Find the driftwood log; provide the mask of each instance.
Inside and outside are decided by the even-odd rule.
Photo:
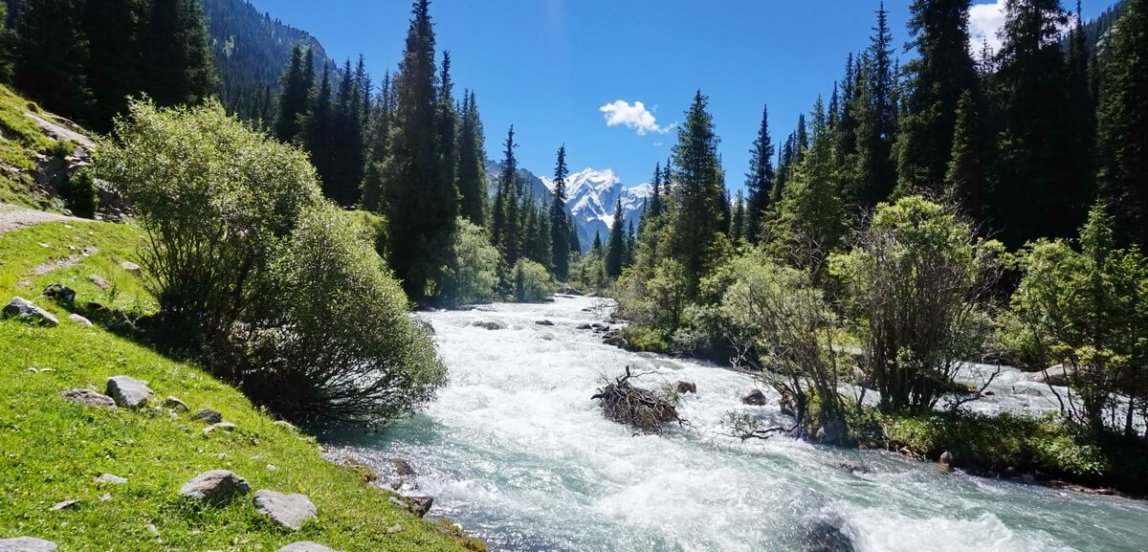
[[[625,375],[617,378],[600,389],[590,399],[598,400],[605,416],[615,422],[628,425],[645,432],[659,432],[670,423],[684,424],[673,404],[655,392],[631,385],[630,380],[638,378],[645,374],[633,375],[627,365]]]

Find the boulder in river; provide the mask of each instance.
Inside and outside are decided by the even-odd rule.
[[[680,394],[692,393],[697,394],[697,387],[695,383],[691,382],[683,381],[679,381],[676,386],[676,391]]]
[[[626,374],[598,390],[591,400],[598,400],[605,416],[616,422],[629,425],[642,431],[658,432],[665,426],[671,422],[683,423],[674,406],[664,398],[652,391],[631,385],[630,380],[635,377],[631,373],[630,368],[626,366]]]
[[[803,539],[801,552],[853,552],[857,549],[851,538],[846,533],[842,519],[820,519],[811,524],[806,530]]]
[[[754,406],[763,406],[767,403],[767,398],[761,390],[756,389],[741,398],[741,402],[744,404]]]
[[[1068,386],[1070,377],[1075,373],[1075,369],[1066,366],[1062,364],[1058,364],[1044,370],[1030,374],[1026,377],[1031,381],[1048,384],[1056,386]]]
[[[503,324],[498,322],[492,321],[477,321],[472,324],[473,326],[483,328],[491,331],[502,330],[507,327]]]

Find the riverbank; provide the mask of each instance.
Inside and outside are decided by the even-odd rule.
[[[69,221],[44,223],[0,235],[0,295],[4,304],[15,295],[28,299],[59,321],[57,326],[41,325],[13,319],[0,319],[0,503],[0,538],[33,537],[58,543],[61,550],[275,550],[292,542],[311,541],[345,552],[385,549],[400,551],[483,549],[481,543],[458,535],[456,529],[422,520],[391,501],[392,494],[367,483],[361,471],[327,462],[317,441],[255,408],[239,391],[218,382],[193,363],[166,357],[129,338],[125,327],[156,308],[131,261],[141,242],[140,232],[131,225]],[[181,487],[201,472],[229,470],[246,480],[251,492],[220,506],[204,505],[181,495]],[[317,516],[297,531],[284,528],[253,505],[252,495],[262,489],[307,496]],[[154,394],[139,408],[100,406],[108,378],[120,375],[143,381]],[[72,311],[40,294],[49,284],[66,284],[86,313],[107,313],[87,320],[71,317]],[[92,397],[94,406],[76,402],[63,393],[83,389],[81,396]],[[206,409],[218,415],[223,424],[212,416],[197,416]]]

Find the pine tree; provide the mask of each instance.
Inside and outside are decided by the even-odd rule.
[[[656,166],[652,183],[653,189],[648,208],[644,216],[644,221],[657,219],[661,214],[663,210],[662,191],[662,172],[660,162]]]
[[[460,208],[462,215],[478,226],[486,225],[487,193],[483,129],[478,110],[474,91],[464,93],[463,110],[459,135],[458,174],[457,178],[460,197]]]
[[[730,231],[729,233],[732,241],[736,243],[740,242],[746,239],[747,235],[746,220],[747,220],[745,199],[742,190],[738,190],[734,200]]]
[[[1069,110],[1068,124],[1070,128],[1071,151],[1073,158],[1072,167],[1078,180],[1073,186],[1063,190],[1066,195],[1057,201],[1068,206],[1079,215],[1083,215],[1094,200],[1096,189],[1096,157],[1097,133],[1096,122],[1097,104],[1093,89],[1093,72],[1090,66],[1091,55],[1088,50],[1086,34],[1082,17],[1080,0],[1076,6],[1076,23],[1069,37],[1069,47],[1066,61],[1067,99]]]
[[[623,267],[627,268],[632,267],[636,259],[637,251],[637,237],[633,220],[632,218],[627,221],[628,227],[625,246],[625,258],[623,262]]]
[[[363,180],[364,156],[364,148],[361,112],[363,100],[360,96],[361,90],[356,80],[356,73],[363,75],[363,71],[354,72],[349,59],[345,61],[336,101],[332,116],[333,124],[333,134],[327,138],[333,142],[331,168],[328,174],[320,174],[324,179],[323,184],[329,198],[341,206],[348,207],[356,205],[359,201],[359,190]]]
[[[620,276],[625,263],[626,255],[626,230],[621,201],[617,199],[613,222],[609,236],[605,261],[606,272],[609,277],[616,278]]]
[[[989,193],[982,153],[981,139],[982,131],[975,101],[971,91],[966,90],[958,102],[952,147],[945,179],[946,194],[959,202],[967,213],[977,219],[984,216]]]
[[[1083,180],[1073,165],[1072,140],[1064,115],[1069,112],[1063,84],[1065,76],[1064,57],[1058,42],[1060,29],[1068,22],[1058,0],[1009,0],[1006,6],[1006,21],[1002,35],[1004,42],[999,57],[1000,68],[992,81],[999,97],[1000,121],[1003,125],[997,140],[998,152],[993,172],[995,223],[1000,228],[1003,241],[1010,247],[1018,247],[1027,241],[1041,236],[1058,237],[1072,236],[1084,220],[1087,204],[1074,205],[1065,199],[1077,195]]]
[[[394,128],[383,169],[383,186],[386,196],[390,261],[410,299],[421,302],[434,292],[431,285],[438,280],[441,267],[446,266],[458,211],[457,190],[454,182],[447,182],[442,175],[441,147],[436,131],[437,113],[435,49],[435,38],[429,10],[429,0],[416,0],[413,4],[413,15],[399,72],[394,82],[396,103]]]
[[[708,99],[699,90],[686,114],[685,122],[678,130],[678,142],[674,148],[672,183],[669,195],[671,218],[668,222],[670,255],[682,265],[685,272],[687,296],[691,300],[697,296],[699,283],[710,262],[708,255],[711,245],[723,230],[722,219],[724,193],[717,151],[719,140],[715,132],[712,117],[707,111]]]
[[[147,14],[146,3],[139,0],[88,0],[85,7],[83,33],[88,42],[89,53],[87,66],[86,81],[92,92],[92,101],[80,117],[90,129],[100,132],[110,132],[114,116],[125,113],[129,96],[138,96],[144,85],[144,77],[140,70],[143,53],[143,23]]]
[[[570,229],[570,233],[569,242],[571,246],[570,250],[572,255],[580,255],[582,252],[582,246],[573,220],[569,217],[567,217],[567,225]]]
[[[599,232],[595,232],[595,238],[592,245],[591,251],[597,254],[601,252],[603,247]]]
[[[17,30],[18,39],[15,48],[14,83],[19,89],[48,110],[63,116],[74,118],[87,109],[91,100],[91,92],[86,81],[89,47],[82,21],[84,9],[82,0],[40,0],[23,4]]]
[[[149,16],[142,71],[150,81],[145,91],[160,106],[188,105],[201,103],[216,93],[219,84],[210,49],[207,29],[199,0],[151,0],[152,8]]]
[[[558,149],[554,176],[554,197],[550,210],[552,254],[554,274],[559,280],[566,280],[569,275],[569,258],[572,250],[570,238],[571,230],[569,226],[565,207],[567,199],[566,188],[566,179],[569,173],[566,161],[566,150],[564,145]]]
[[[382,188],[383,184],[382,165],[387,156],[389,139],[392,127],[392,117],[394,110],[390,73],[388,72],[384,77],[372,116],[371,143],[361,191],[363,209],[374,212],[382,212],[384,192]]]
[[[318,88],[313,91],[305,123],[305,146],[311,156],[311,160],[319,177],[326,197],[334,197],[335,193],[333,186],[336,167],[335,147],[331,139],[335,124],[332,106],[332,90],[330,76],[330,68],[325,62],[322,75]]]
[[[963,92],[975,90],[976,74],[974,63],[969,53],[969,37],[968,24],[970,0],[914,0],[910,8],[912,13],[909,23],[910,44],[920,55],[905,67],[908,74],[906,105],[906,116],[900,119],[900,128],[894,152],[897,161],[898,193],[905,195],[927,191],[936,193],[941,190],[952,149],[957,107]]]
[[[300,44],[296,44],[293,48],[289,67],[280,80],[280,89],[278,114],[274,127],[275,136],[281,141],[290,143],[300,139],[302,130],[302,121],[308,110],[309,92],[315,83],[307,81],[308,70],[305,65],[304,47]],[[306,53],[306,60],[312,59],[312,52],[308,49]]]
[[[888,197],[895,183],[895,169],[891,157],[895,120],[893,53],[892,38],[888,23],[888,15],[882,2],[877,13],[878,19],[870,45],[862,60],[863,74],[862,84],[854,107],[857,111],[857,163],[849,192],[852,202],[863,208],[871,208]]]
[[[859,66],[860,61],[851,52],[847,58],[842,84],[835,131],[836,135],[836,145],[835,150],[836,162],[839,167],[846,167],[855,156],[857,149],[857,131],[858,123],[856,118],[859,112],[857,103],[863,83],[862,79],[863,73]]]
[[[504,157],[502,163],[502,172],[498,180],[495,201],[493,208],[491,234],[492,243],[502,250],[505,259],[508,253],[505,248],[507,228],[512,223],[507,220],[508,205],[512,203],[511,198],[517,186],[517,162],[514,150],[516,146],[514,140],[514,129],[513,124],[509,129],[504,144]]]
[[[770,204],[776,175],[773,165],[775,151],[769,132],[767,106],[763,111],[758,134],[751,151],[750,171],[746,176],[746,189],[748,193],[748,201],[744,208],[745,239],[752,244],[758,243],[761,235],[761,222]]]
[[[458,114],[455,109],[455,101],[453,95],[453,84],[450,73],[451,65],[451,59],[449,51],[444,51],[439,76],[438,110],[437,121],[438,142],[440,146],[441,164],[441,178],[457,190],[458,186],[457,178],[459,163],[458,132],[459,126]]]
[[[1148,252],[1148,0],[1130,0],[1118,22],[1105,39],[1105,45],[1099,61],[1100,103],[1098,114],[1099,148],[1101,168],[1099,178],[1103,193],[1112,209],[1116,220],[1117,235],[1122,243],[1137,244],[1142,251]]]

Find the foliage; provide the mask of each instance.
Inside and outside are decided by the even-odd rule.
[[[0,235],[0,295],[28,297],[63,320],[59,328],[43,329],[8,319],[0,322],[0,447],[5,453],[0,467],[0,527],[48,539],[72,550],[228,549],[233,547],[272,550],[304,538],[343,550],[387,548],[394,551],[463,550],[458,541],[390,503],[386,493],[366,483],[348,469],[324,460],[314,439],[281,426],[234,389],[219,382],[196,364],[176,361],[105,327],[97,317],[97,326],[88,329],[67,321],[68,309],[36,295],[50,283],[62,283],[77,291],[77,305],[96,301],[116,311],[154,313],[155,301],[140,285],[140,277],[119,267],[121,260],[132,259],[143,237],[135,225],[71,221],[42,224]],[[243,499],[223,508],[199,509],[182,502],[175,491],[195,474],[218,467],[233,470],[256,487],[306,493],[319,509],[321,519],[297,533],[286,533],[271,525]],[[240,428],[235,432],[202,433],[204,424],[185,413],[170,416],[165,412],[92,409],[70,403],[60,395],[62,390],[98,386],[114,375],[128,375],[148,382],[159,398],[176,395],[194,411],[212,407]],[[95,252],[45,275],[36,273],[35,267],[70,257],[69,246]],[[59,496],[82,500],[80,508],[50,512],[44,498]],[[92,483],[104,472],[128,478],[120,487]],[[99,274],[119,290],[115,299],[88,279]],[[397,523],[404,528],[399,534],[386,531]],[[156,526],[158,536],[145,529],[148,524]]]
[[[99,201],[94,175],[91,170],[85,167],[76,170],[68,175],[66,186],[62,193],[67,207],[74,215],[85,218],[94,218],[98,209]]]
[[[526,259],[520,259],[513,269],[513,297],[515,301],[527,303],[546,301],[554,292],[554,287],[552,279],[545,267],[533,261]]]
[[[1069,396],[1062,406],[1065,414],[1086,427],[1095,438],[1105,429],[1104,415],[1112,400],[1112,393],[1120,392],[1132,397],[1125,417],[1126,431],[1132,431],[1134,402],[1148,395],[1148,317],[1143,308],[1148,301],[1148,262],[1138,251],[1118,249],[1115,244],[1112,218],[1098,202],[1081,232],[1079,253],[1063,240],[1041,240],[1029,245],[1020,255],[1019,263],[1024,275],[1012,299],[1013,315],[1004,340],[1012,345],[1016,354],[1024,356],[1043,367],[1059,362],[1076,370],[1069,377],[1070,388],[1078,397]]]
[[[883,411],[909,410],[917,413],[930,411],[964,361],[979,358],[987,337],[980,310],[996,278],[998,245],[977,239],[969,224],[959,219],[949,208],[912,195],[891,204],[881,204],[868,227],[860,233],[851,252],[831,257],[831,273],[842,282],[845,308],[852,331],[864,341],[861,367],[880,393]]]
[[[500,259],[498,250],[491,244],[486,231],[465,219],[460,219],[457,224],[452,247],[452,261],[444,272],[443,295],[446,300],[456,305],[482,303],[496,300],[499,281],[498,267]]]

